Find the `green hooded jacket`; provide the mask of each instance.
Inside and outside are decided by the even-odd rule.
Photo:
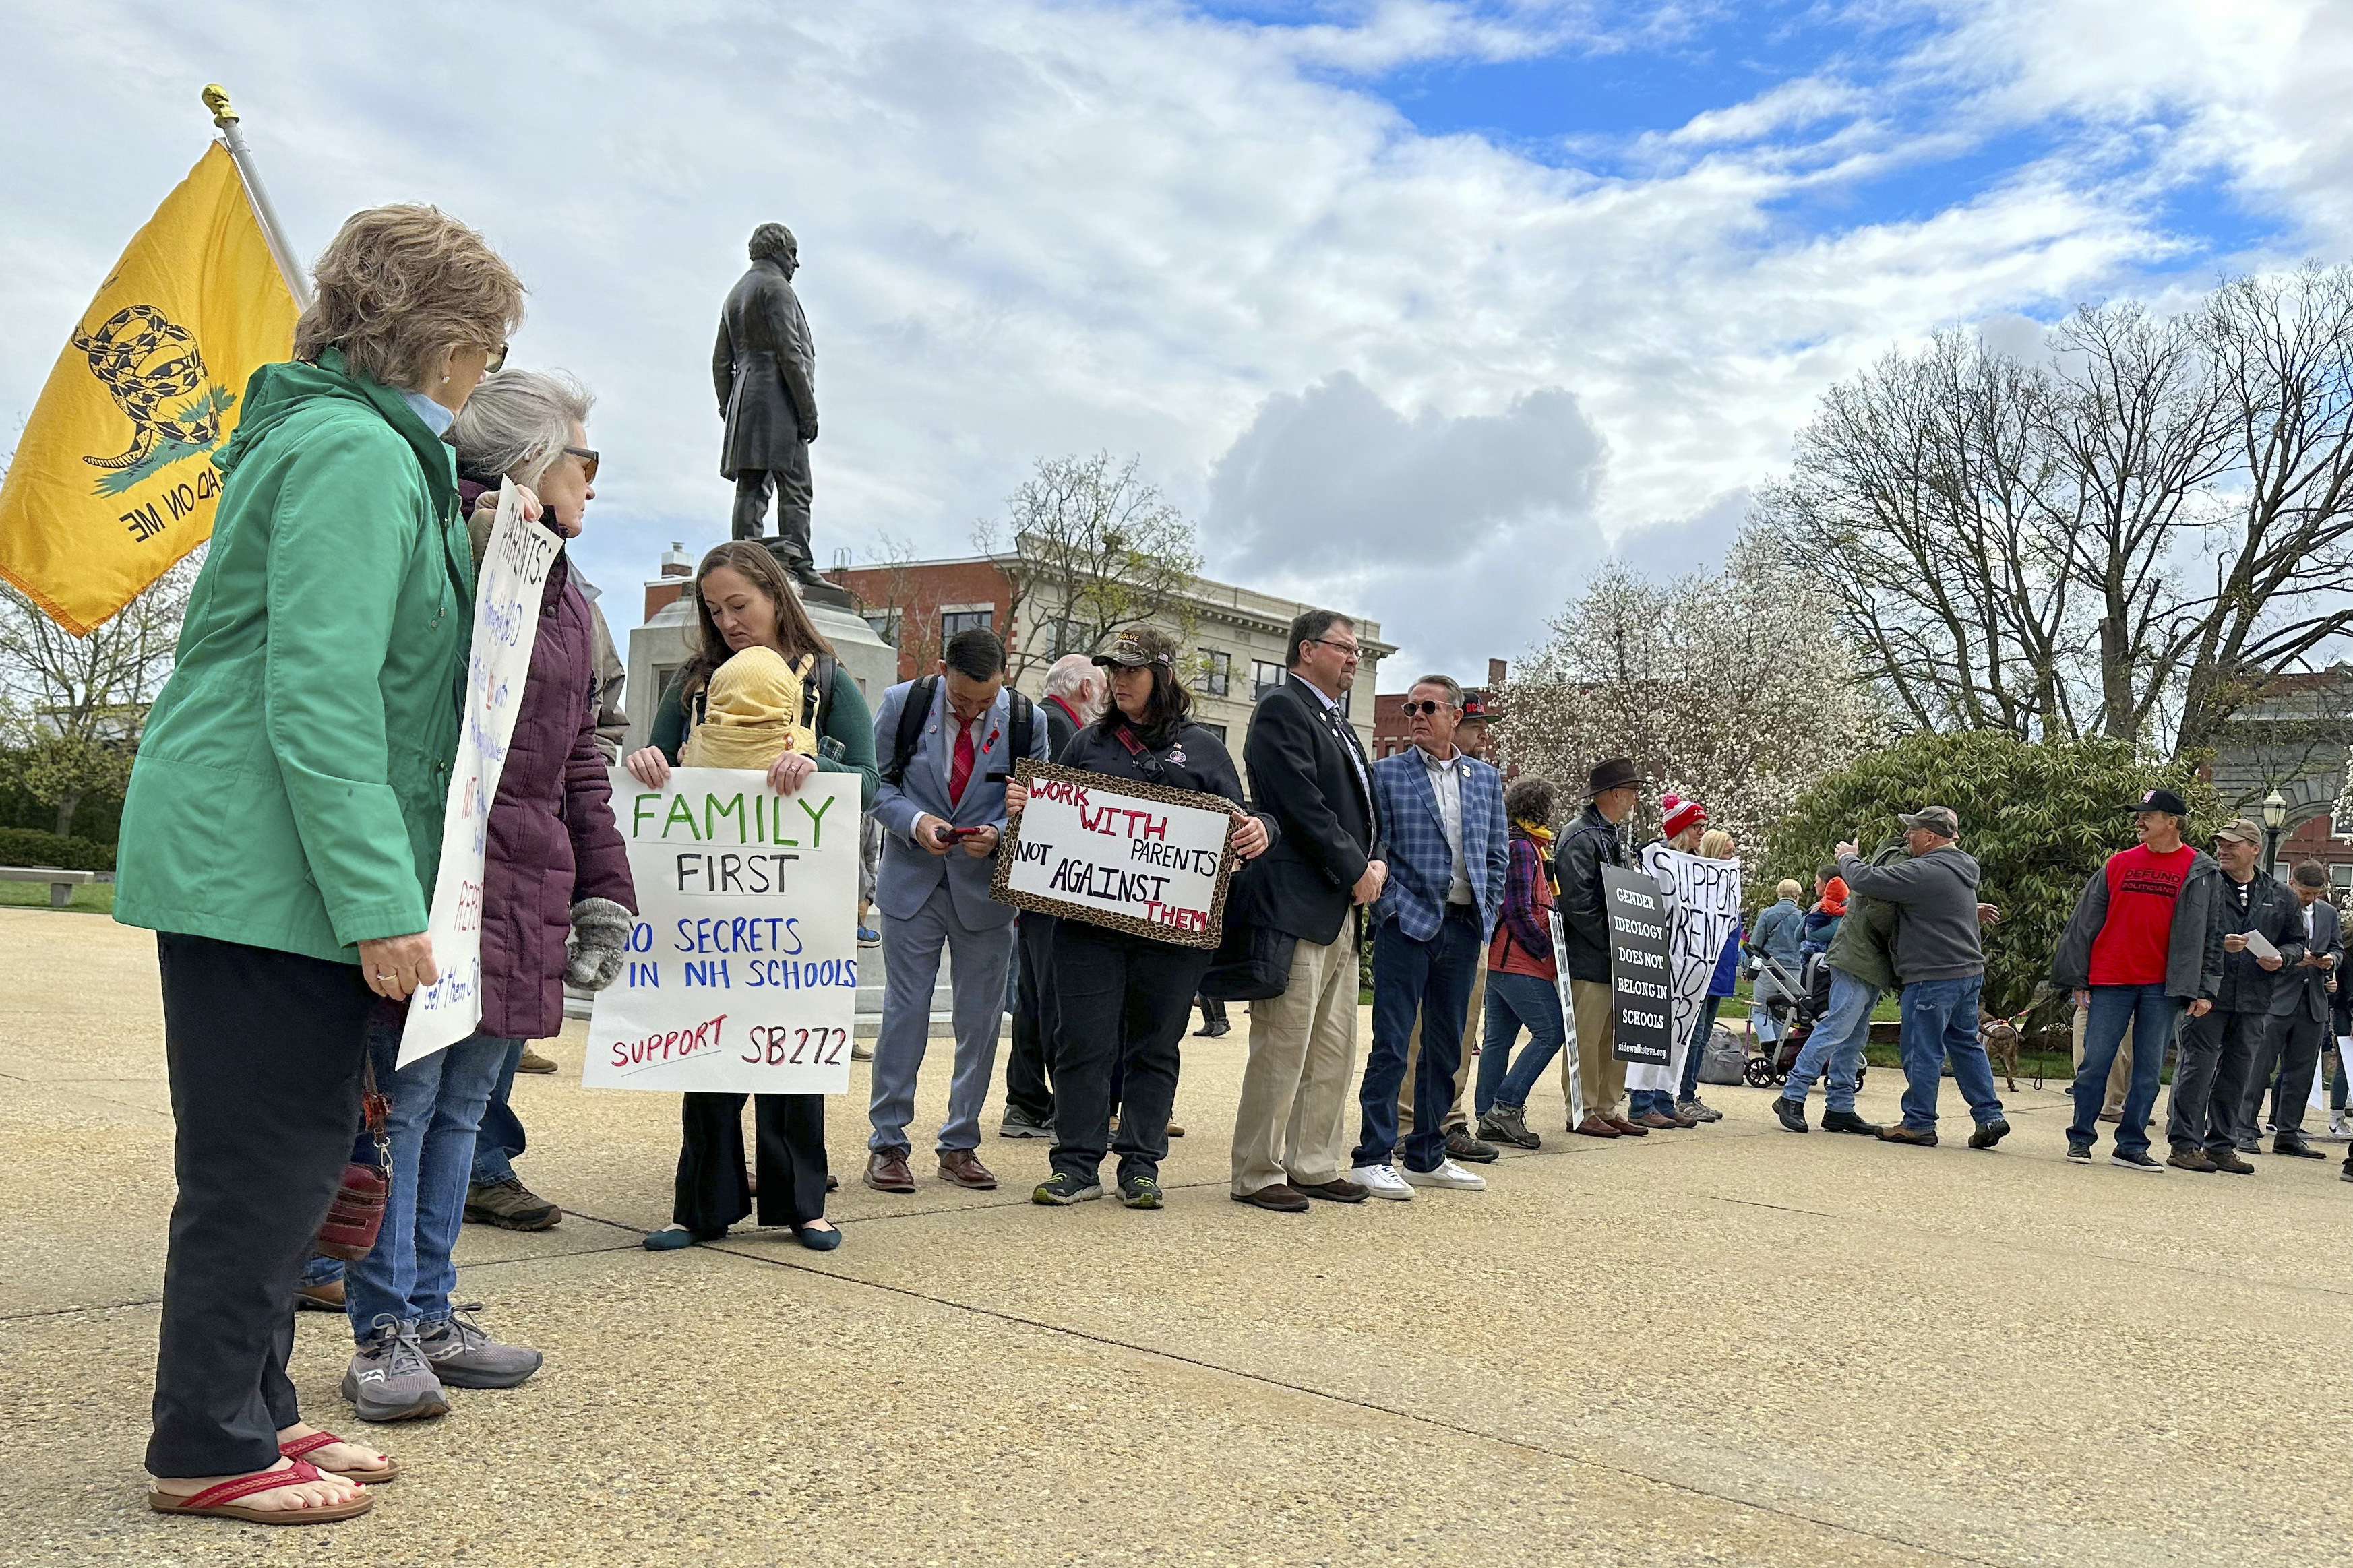
[[[267,364],[249,380],[237,431],[214,461],[225,477],[208,554],[193,589],[172,675],[149,714],[121,816],[115,918],[124,923],[356,963],[356,943],[425,931],[470,644],[474,574],[466,532],[458,514],[453,456],[392,388],[346,373],[340,351],[328,350],[318,362]]]
[[[1898,989],[1894,963],[1894,943],[1899,911],[1895,905],[1850,890],[1848,912],[1824,957],[1827,964],[1885,994]],[[1905,842],[1900,837],[1883,842],[1865,862],[1873,867],[1886,866],[1909,858]]]

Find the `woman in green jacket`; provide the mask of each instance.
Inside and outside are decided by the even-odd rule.
[[[149,1469],[155,1510],[277,1523],[325,1521],[362,1513],[398,1467],[378,1453],[302,1425],[286,1371],[297,1275],[335,1196],[358,1121],[367,1017],[436,978],[427,923],[470,637],[473,574],[449,448],[439,439],[521,318],[521,284],[477,234],[431,207],[398,205],[354,214],[316,262],[316,297],[295,328],[296,362],[262,367],[247,385],[234,437],[214,460],[224,479],[208,554],[191,595],[173,675],[152,709],[122,814],[116,919],[156,931],[178,1182],[166,1261]]]
[[[859,774],[861,812],[871,806],[879,784],[871,712],[851,675],[836,662],[775,557],[759,542],[736,542],[717,546],[702,558],[692,586],[701,637],[694,656],[661,696],[648,746],[628,756],[624,766],[648,788],[662,788],[674,764],[764,768],[771,788],[790,795],[818,772]],[[744,1169],[741,1093],[687,1092],[682,1106],[682,1149],[674,1182],[673,1224],[644,1237],[645,1247],[660,1251],[715,1239],[753,1212],[754,1193]],[[826,1251],[840,1245],[840,1232],[823,1217],[828,1181],[822,1094],[760,1094],[754,1097],[759,1222],[789,1226],[804,1247]],[[739,698],[723,668],[751,672]]]

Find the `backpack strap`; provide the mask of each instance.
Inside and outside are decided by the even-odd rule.
[[[1027,696],[1016,689],[1009,689],[1009,713],[1010,763],[1031,756],[1035,712],[1034,705]]]
[[[917,748],[935,697],[939,677],[932,675],[919,678],[912,683],[899,719],[892,756],[880,776],[895,787],[902,786],[908,764]]]
[[[822,722],[839,665],[836,657],[828,652],[817,654],[811,674],[804,682],[801,709],[801,723],[821,739],[823,735]]]

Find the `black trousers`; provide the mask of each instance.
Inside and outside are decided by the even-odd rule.
[[[175,1125],[174,1170],[177,1185],[166,1257],[148,1472],[164,1479],[261,1471],[278,1461],[277,1432],[301,1419],[286,1366],[293,1338],[293,1292],[301,1268],[338,1189],[357,1128],[367,1025],[375,999],[353,965],[185,934],[157,936],[168,1075]]]
[[[1052,1168],[1090,1182],[1096,1180],[1108,1146],[1113,1069],[1124,1058],[1118,1176],[1155,1175],[1167,1151],[1167,1129],[1179,1075],[1180,1049],[1195,994],[1213,955],[1206,949],[1182,947],[1064,919],[1057,922],[1053,972],[1060,1012]]]
[[[682,1096],[682,1146],[675,1179],[673,1221],[692,1230],[720,1230],[752,1215],[754,1204],[746,1181],[741,1112],[747,1097],[754,1100],[754,1155],[758,1183],[758,1223],[764,1226],[799,1226],[824,1215],[828,1169],[824,1138],[824,1096],[817,1094],[760,1094],[688,1092]]]
[[[2261,1013],[2223,1012],[2218,1009],[2199,1017],[2185,1017],[2178,1034],[2179,1048],[2168,1116],[2168,1139],[2174,1147],[2200,1146],[2212,1152],[2234,1148],[2252,1060],[2274,1020]]]
[[[1017,920],[1017,994],[1006,1073],[1007,1105],[1044,1124],[1051,1121],[1054,1111],[1053,1077],[1056,1069],[1056,1038],[1059,1027],[1059,1003],[1054,985],[1053,954],[1056,917],[1024,910]]]
[[[797,460],[791,468],[770,469],[738,469],[732,532],[736,540],[756,540],[763,536],[771,492],[776,496],[778,536],[790,561],[805,565],[812,563],[811,542],[812,484],[806,443],[796,443]]]
[[[2271,1017],[2263,1037],[2252,1055],[2239,1126],[2242,1138],[2258,1136],[2264,1120],[2261,1113],[2266,1086],[2271,1086],[2274,1126],[2292,1140],[2302,1136],[2304,1114],[2324,1043],[2330,1041],[2327,1020],[2313,1018],[2301,1002],[2293,1014]]]
[[[1212,1022],[1228,1022],[1226,1004],[1221,1000],[1200,997],[1198,1002],[1205,1026]]]

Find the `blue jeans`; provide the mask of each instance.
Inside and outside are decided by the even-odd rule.
[[[1803,1104],[1815,1079],[1829,1070],[1824,1092],[1827,1110],[1852,1114],[1873,1011],[1879,997],[1878,989],[1838,969],[1832,969],[1827,1008],[1798,1056],[1782,1089],[1783,1097]],[[1989,1063],[1987,1082],[1991,1082]]]
[[[1556,983],[1538,976],[1489,970],[1479,1074],[1474,1094],[1474,1110],[1482,1117],[1498,1103],[1515,1110],[1524,1108],[1530,1091],[1567,1041]],[[1510,1052],[1524,1026],[1530,1042],[1514,1061]]]
[[[1695,1100],[1699,1076],[1706,1047],[1714,1030],[1723,998],[1710,994],[1702,1001],[1692,1038],[1689,1043],[1678,1096],[1679,1100]]]
[[[1978,975],[1905,984],[1902,994],[1902,1058],[1907,1083],[1902,1100],[1902,1125],[1915,1131],[1934,1132],[1936,1121],[1942,1064],[1949,1058],[1957,1084],[1976,1122],[1984,1124],[2002,1118],[1989,1060],[1978,1032],[1979,999],[1984,977]]]
[[[2107,1080],[2127,1025],[2131,1026],[2136,1045],[2131,1074],[2116,1137],[2116,1149],[2146,1151],[2149,1146],[2148,1127],[2159,1092],[2161,1066],[2186,1003],[2168,994],[2163,983],[2092,987],[2084,1034],[2084,1058],[2072,1088],[2075,1111],[2067,1133],[2070,1142],[2094,1142]]]
[[[1418,1016],[1428,1019],[1417,1068],[1416,1106],[1442,1109],[1451,1103],[1461,1041],[1483,943],[1476,906],[1450,905],[1438,931],[1426,942],[1407,937],[1394,919],[1379,924],[1375,935],[1373,1039],[1360,1086],[1360,1138],[1352,1161],[1357,1167],[1390,1163],[1398,1140],[1398,1101],[1408,1047]],[[1446,1160],[1441,1115],[1424,1113],[1406,1141],[1404,1159],[1409,1170],[1423,1172],[1437,1170]]]
[[[366,1341],[379,1315],[428,1325],[448,1321],[456,1275],[450,1254],[459,1233],[472,1164],[475,1134],[512,1041],[477,1034],[396,1072],[399,1026],[372,1024],[368,1038],[379,1088],[392,1102],[385,1130],[391,1146],[393,1173],[382,1230],[368,1258],[345,1266],[346,1310],[356,1339]]]
[[[512,1159],[526,1151],[525,1131],[510,1104],[511,1091],[524,1042],[518,1038],[509,1042],[508,1050],[482,1116],[476,1138],[470,1181],[475,1184],[487,1185],[512,1178]]]

